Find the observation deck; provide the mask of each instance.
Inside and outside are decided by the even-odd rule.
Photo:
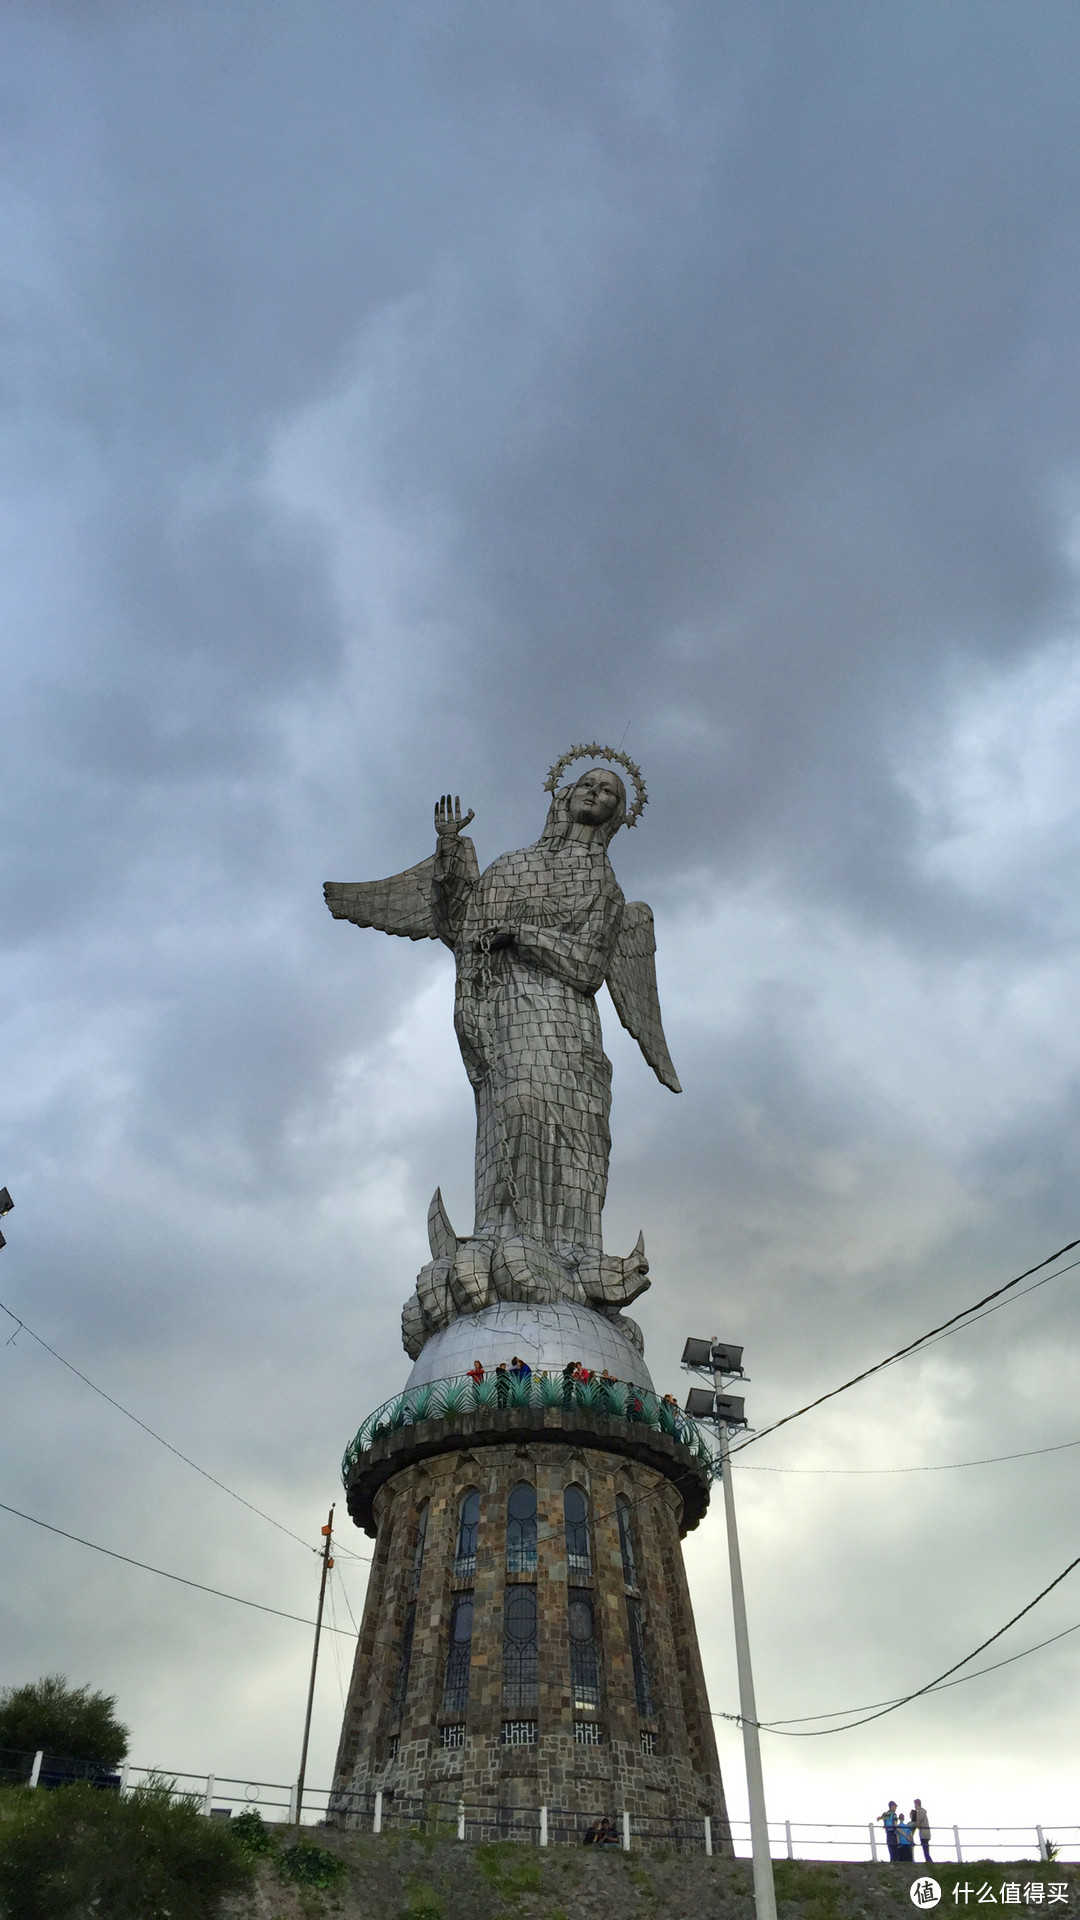
[[[487,1374],[479,1381],[467,1374],[410,1386],[370,1414],[345,1452],[341,1470],[351,1517],[371,1538],[378,1534],[373,1506],[380,1487],[404,1468],[437,1454],[498,1445],[544,1442],[597,1448],[631,1458],[660,1472],[676,1487],[682,1502],[681,1535],[695,1529],[706,1511],[717,1468],[715,1445],[694,1419],[650,1390],[621,1381],[567,1380],[560,1374],[532,1373],[521,1376],[508,1372]]]

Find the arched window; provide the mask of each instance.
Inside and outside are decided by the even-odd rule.
[[[593,1600],[589,1591],[571,1587],[568,1592],[568,1614],[572,1705],[575,1711],[597,1709],[600,1704],[599,1660]]]
[[[537,1506],[535,1486],[521,1481],[512,1490],[508,1498],[507,1517],[506,1569],[510,1573],[534,1572],[537,1564]]]
[[[419,1585],[425,1544],[429,1510],[429,1500],[425,1499],[421,1504],[418,1510],[409,1590],[411,1598],[415,1598]]]
[[[568,1578],[590,1578],[592,1570],[588,1520],[588,1506],[586,1496],[582,1488],[571,1484],[564,1489],[564,1520],[567,1556]]]
[[[644,1718],[653,1718],[654,1711],[648,1663],[645,1646],[641,1602],[638,1597],[627,1594],[626,1599],[629,1636],[638,1712]]]
[[[636,1564],[630,1515],[630,1501],[623,1495],[618,1495],[616,1504],[624,1581],[625,1587],[637,1591],[637,1582]]]
[[[403,1713],[407,1691],[414,1635],[416,1608],[415,1602],[410,1602],[405,1612],[400,1648],[398,1670],[392,1703],[394,1712],[399,1716]]]
[[[448,1646],[443,1695],[443,1711],[447,1713],[463,1713],[467,1707],[471,1658],[471,1643],[473,1627],[473,1592],[455,1594],[451,1610]]]
[[[469,1488],[462,1496],[459,1506],[459,1521],[454,1566],[454,1577],[458,1580],[471,1580],[475,1575],[477,1540],[480,1504],[478,1490]]]
[[[652,1718],[655,1714],[646,1649],[642,1603],[638,1590],[638,1581],[630,1502],[624,1495],[618,1495],[616,1503],[624,1581],[628,1632],[638,1713],[645,1718]]]
[[[537,1593],[534,1584],[517,1584],[506,1589],[504,1607],[503,1672],[503,1705],[512,1712],[534,1709],[537,1701],[538,1671]]]
[[[426,1498],[417,1510],[415,1534],[408,1589],[409,1603],[406,1608],[402,1630],[397,1676],[394,1689],[393,1702],[394,1711],[399,1715],[403,1712],[407,1692],[415,1628],[416,1601],[424,1550],[429,1507],[429,1502]]]

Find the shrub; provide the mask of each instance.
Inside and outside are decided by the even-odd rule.
[[[71,1688],[63,1675],[46,1675],[42,1679],[0,1692],[0,1747],[32,1754],[40,1749],[52,1755],[114,1767],[124,1760],[129,1748],[129,1731],[115,1716],[116,1697],[92,1692],[86,1687]]]
[[[0,1907],[10,1920],[83,1920],[91,1912],[116,1920],[215,1920],[225,1895],[248,1887],[253,1873],[251,1862],[224,1825],[206,1820],[189,1800],[176,1801],[164,1783],[140,1787],[127,1798],[101,1793],[82,1783],[50,1793],[22,1792],[10,1817],[0,1825]]]
[[[264,1855],[274,1850],[275,1839],[258,1809],[251,1807],[232,1817],[229,1829],[230,1835],[245,1851],[253,1855]]]
[[[299,1885],[329,1888],[337,1884],[345,1874],[344,1864],[337,1855],[310,1843],[298,1842],[282,1851],[277,1864],[280,1875]]]

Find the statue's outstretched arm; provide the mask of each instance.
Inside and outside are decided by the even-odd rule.
[[[433,818],[439,843],[434,857],[431,896],[433,922],[437,936],[454,948],[464,920],[469,897],[478,877],[478,864],[473,843],[461,830],[475,818],[471,807],[463,817],[459,798],[444,794],[436,804]]]
[[[459,803],[452,805],[447,795],[436,807],[436,825],[440,840],[436,854],[404,872],[381,880],[353,883],[327,882],[324,886],[325,903],[336,918],[414,940],[442,939],[452,947],[456,931],[449,922],[464,912],[464,903],[479,873],[473,843],[460,830],[474,818],[471,809],[463,819]]]
[[[606,977],[611,997],[621,1022],[638,1043],[645,1058],[663,1084],[675,1092],[681,1092],[681,1087],[669,1054],[663,1030],[655,973],[655,941],[652,911],[645,902],[627,902]]]

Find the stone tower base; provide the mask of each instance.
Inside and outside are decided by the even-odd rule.
[[[336,1768],[340,1817],[348,1821],[349,1796],[373,1792],[497,1807],[563,1808],[576,1814],[711,1818],[719,1847],[727,1831],[721,1778],[679,1540],[708,1503],[708,1477],[679,1432],[674,1436],[568,1404],[542,1411],[500,1406],[472,1416],[467,1434],[450,1419],[422,1419],[383,1433],[350,1462],[350,1509],[377,1541]]]

